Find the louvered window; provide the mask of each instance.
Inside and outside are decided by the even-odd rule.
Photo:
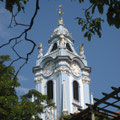
[[[73,52],[69,44],[67,42],[66,47],[69,51]]]
[[[47,84],[47,93],[48,99],[53,99],[53,82],[52,81],[48,81]]]
[[[79,99],[79,93],[78,88],[78,84],[75,80],[73,83],[73,98],[78,101]]]
[[[57,43],[54,43],[53,47],[51,51],[51,52],[57,49]]]

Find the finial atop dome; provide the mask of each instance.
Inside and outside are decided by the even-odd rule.
[[[57,10],[59,14],[60,19],[61,17],[61,16],[65,13],[61,11],[61,9],[62,5],[59,5],[59,9],[57,9]]]
[[[59,5],[59,9],[57,9],[57,10],[59,14],[58,25],[63,25],[63,22],[62,15],[65,13],[61,11],[61,9],[62,5]]]

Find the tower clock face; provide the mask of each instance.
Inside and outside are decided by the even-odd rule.
[[[73,62],[71,66],[71,70],[74,75],[76,76],[80,76],[81,71],[79,65],[75,62]]]
[[[48,61],[50,62],[47,62],[44,68],[43,74],[46,76],[50,76],[53,72],[54,67],[54,63],[52,61]]]

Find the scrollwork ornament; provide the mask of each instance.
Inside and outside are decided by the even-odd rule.
[[[81,71],[80,66],[75,62],[73,62],[71,66],[71,70],[74,75],[78,77],[79,75],[80,77]]]
[[[52,61],[50,61],[46,63],[43,71],[43,74],[47,77],[51,75],[52,75],[55,65]]]
[[[59,72],[63,72],[70,73],[70,72],[69,68],[63,67],[59,67],[61,68],[57,68],[55,71],[56,73]]]
[[[50,107],[49,107],[45,109],[45,116],[46,120],[53,120],[54,112],[53,114],[53,109]]]
[[[84,83],[88,83],[89,85],[90,81],[90,78],[86,76],[85,75],[82,79],[82,80]]]
[[[39,77],[35,77],[34,81],[37,83],[42,81],[44,78],[41,76],[37,76]]]

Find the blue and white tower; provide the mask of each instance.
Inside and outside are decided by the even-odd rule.
[[[74,48],[74,41],[68,31],[64,26],[62,16],[61,18],[62,11],[61,13],[61,8],[59,8],[59,12],[60,16],[58,20],[58,27],[55,29],[48,42],[49,43],[49,47],[47,52],[44,56],[42,53],[42,45],[40,42],[39,47],[39,53],[38,58],[36,63],[36,67],[33,68],[33,73],[34,71],[35,77],[36,89],[43,94],[47,95],[49,99],[50,99],[55,103],[56,109],[52,110],[52,114],[48,116],[49,110],[47,114],[43,114],[41,117],[45,120],[49,116],[51,120],[55,120],[59,118],[64,114],[68,114],[78,112],[78,108],[85,109],[86,107],[86,103],[90,103],[89,88],[90,79],[89,76],[91,70],[90,67],[88,67],[86,58],[85,57],[84,52],[83,45],[81,45],[80,50],[80,55],[77,54]]]

